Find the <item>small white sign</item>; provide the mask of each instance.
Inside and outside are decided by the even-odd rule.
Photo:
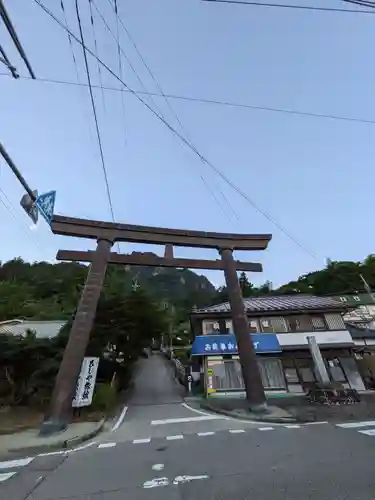
[[[77,380],[76,392],[72,402],[72,407],[82,407],[91,405],[94,391],[99,361],[99,357],[85,357],[81,367],[81,371]]]

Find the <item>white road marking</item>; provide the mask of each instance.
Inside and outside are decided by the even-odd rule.
[[[38,454],[37,456],[40,457],[45,457],[57,455],[60,455],[68,453],[68,450],[62,450],[60,451],[50,452]]]
[[[216,433],[214,432],[210,431],[212,432],[201,432],[196,434],[199,436],[208,436],[213,435]]]
[[[201,421],[222,419],[222,417],[221,416],[209,415],[205,415],[197,417],[175,418],[160,420],[155,420],[151,421],[151,425],[161,425],[177,423],[197,422]]]
[[[317,425],[328,424],[328,421],[319,421],[317,422],[309,422],[302,425]]]
[[[201,415],[212,416],[212,414],[207,412],[202,411],[194,408],[190,406],[186,403],[182,403],[182,407],[183,406],[189,410],[193,412],[197,413]],[[223,419],[229,419],[229,417],[219,415]]]
[[[360,428],[370,426],[375,426],[375,421],[366,421],[368,422],[363,421],[361,422],[352,422],[340,424],[335,424],[339,427],[344,428]]]
[[[246,431],[242,429],[230,429],[229,432],[234,434],[239,433],[243,433]]]
[[[375,435],[375,429],[371,429],[371,430],[358,431],[358,432],[363,434],[372,436]]]
[[[274,427],[263,427],[259,428],[259,431],[267,431],[274,430]]]
[[[108,442],[110,443],[105,443],[99,444],[98,448],[100,449],[103,448],[108,448],[115,447],[117,443],[113,442]]]
[[[133,444],[149,443],[151,440],[151,438],[144,438],[142,439],[137,439],[133,440]]]
[[[162,486],[168,486],[169,484],[169,479],[165,477],[161,478],[156,478],[149,481],[144,482],[143,487],[144,488],[152,488]]]
[[[23,458],[25,459],[12,460],[8,461],[0,462],[0,469],[4,469],[20,467],[26,466],[34,460],[34,457]]]
[[[83,450],[92,446],[98,443],[96,442],[98,441],[94,441],[89,443],[78,447],[70,450],[65,451],[68,453],[70,453]]]
[[[191,481],[196,480],[208,479],[209,477],[208,475],[204,475],[192,476],[185,475],[183,476],[176,476],[172,483],[175,485],[179,485],[177,484],[189,482]]]
[[[299,428],[302,426],[296,424],[294,425],[285,425],[285,427],[290,429]]]
[[[182,439],[185,437],[182,435],[172,435],[170,436],[166,436],[166,439],[169,440],[177,440]]]
[[[115,423],[111,430],[111,432],[113,432],[117,430],[122,423],[126,415],[127,409],[128,411],[128,406],[125,405],[118,419]]]
[[[159,471],[164,469],[164,464],[154,464],[152,467],[153,470],[157,470]]]
[[[7,473],[0,473],[0,483],[5,481],[9,479],[17,473],[15,472],[9,472]]]

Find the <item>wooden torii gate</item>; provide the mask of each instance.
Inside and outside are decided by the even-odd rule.
[[[85,285],[78,306],[68,341],[56,379],[49,411],[40,429],[40,435],[48,435],[65,429],[71,421],[71,406],[81,366],[89,340],[108,264],[137,265],[202,269],[220,269],[224,271],[233,322],[247,398],[251,411],[258,412],[265,411],[267,407],[265,395],[253,345],[250,338],[247,319],[236,271],[262,272],[262,264],[234,261],[233,250],[257,251],[266,249],[272,237],[270,234],[234,234],[163,228],[96,221],[55,215],[52,221],[51,228],[54,234],[93,239],[97,241],[96,251],[80,251],[58,250],[57,260],[83,261],[91,263]],[[130,242],[165,245],[165,257],[160,257],[146,254],[124,255],[110,251],[115,242]],[[173,257],[173,246],[207,248],[218,249],[221,260],[183,259]]]

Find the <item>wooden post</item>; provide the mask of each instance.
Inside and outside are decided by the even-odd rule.
[[[49,435],[66,429],[72,418],[72,402],[74,395],[77,381],[90,337],[91,330],[94,322],[97,307],[106,273],[107,264],[113,242],[105,239],[100,239],[98,242],[74,320],[68,341],[56,379],[51,401],[50,410],[40,429],[40,435]]]
[[[237,272],[232,249],[221,249],[219,250],[224,266],[224,271],[232,317],[234,332],[237,340],[238,350],[246,394],[250,409],[255,413],[265,412],[267,409],[267,404],[259,368],[257,361],[256,355],[249,332],[248,322],[243,301],[241,290],[237,276]]]

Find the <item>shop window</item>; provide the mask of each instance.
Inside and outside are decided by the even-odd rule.
[[[226,332],[224,333],[233,333],[234,331],[233,327],[233,323],[232,320],[226,320],[225,322]]]
[[[331,375],[333,381],[338,382],[346,382],[346,378],[344,373],[340,365],[340,363],[338,359],[332,359],[334,360],[329,360],[328,363],[329,371]]]
[[[290,316],[286,318],[287,321],[289,325],[290,331],[295,332],[306,332],[313,331],[313,323],[311,317],[306,315],[299,315],[301,316],[295,315],[297,316]]]
[[[338,313],[328,313],[326,314],[325,315],[325,319],[329,330],[344,330],[345,326],[342,318],[340,314]]]
[[[249,332],[252,333],[256,333],[260,331],[259,324],[258,320],[256,319],[249,319],[248,322],[249,328]]]
[[[327,330],[327,326],[325,321],[324,316],[320,316],[316,315],[315,316],[311,316],[311,318],[314,332],[315,331],[323,331]]]
[[[271,333],[286,332],[287,330],[287,326],[285,321],[283,317],[267,317],[265,318],[261,318],[260,321],[260,330],[265,333]]]
[[[286,387],[285,380],[283,374],[281,361],[278,359],[259,359],[258,364],[260,371],[263,385],[265,389],[285,389]]]
[[[215,321],[203,321],[202,324],[202,331],[203,335],[210,335],[214,334],[216,335],[220,333],[220,330],[219,323]]]

